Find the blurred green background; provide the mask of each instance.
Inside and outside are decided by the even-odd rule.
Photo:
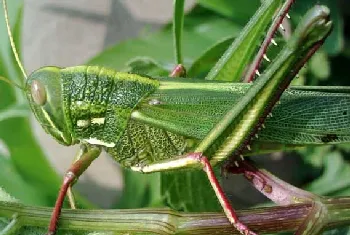
[[[163,6],[155,4],[147,7],[138,5],[131,7],[124,1],[80,1],[25,1],[24,12],[21,1],[10,0],[9,5],[10,19],[16,42],[28,72],[45,65],[72,66],[80,64],[91,64],[111,67],[120,70],[166,76],[175,65],[172,44],[171,17],[172,1],[162,1]],[[13,196],[27,204],[49,206],[54,204],[61,178],[52,164],[59,165],[56,160],[64,159],[63,165],[65,170],[72,160],[75,149],[66,151],[52,143],[49,136],[39,133],[21,91],[0,81],[0,186]],[[195,188],[190,186],[191,182],[202,182],[204,175],[186,173],[173,176],[157,174],[143,175],[125,170],[119,170],[117,164],[108,159],[97,165],[88,178],[82,179],[84,183],[79,185],[78,207],[135,208],[149,206],[171,206],[179,210],[196,211],[211,211],[220,210],[207,184],[200,184]],[[260,4],[259,0],[242,1],[222,0],[200,0],[188,3],[183,36],[184,60],[190,76],[199,77],[204,76],[234,38],[238,35]],[[267,156],[253,157],[259,164],[292,184],[318,194],[331,196],[350,195],[350,145],[309,148],[285,154],[278,153]],[[349,85],[348,70],[350,63],[350,5],[349,1],[319,0],[298,0],[290,11],[291,21],[286,23],[292,32],[300,17],[312,6],[318,3],[325,4],[331,9],[334,31],[323,47],[300,73],[294,84],[323,85]],[[264,197],[255,191],[240,176],[230,176],[222,181],[228,195],[238,208],[251,206],[265,201]],[[11,53],[5,27],[3,13],[0,17],[0,75],[21,83],[22,79]],[[268,56],[272,58],[280,48],[288,34],[283,38],[279,32],[276,39],[280,45],[268,51]],[[152,12],[162,12],[164,16],[157,18],[142,16],[143,11],[152,16]],[[219,42],[224,42],[212,52],[206,55],[207,50]],[[75,34],[65,33],[70,28]],[[206,59],[198,61],[204,54]],[[41,136],[39,144],[37,136]],[[43,142],[49,146],[42,146]]]

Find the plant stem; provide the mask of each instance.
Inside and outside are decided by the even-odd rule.
[[[228,221],[224,214],[216,213],[182,213],[174,211],[170,209],[148,209],[126,210],[70,210],[68,209],[63,211],[59,226],[60,230],[93,231],[112,231],[112,234],[134,234],[138,233],[147,234],[210,234],[214,232],[221,234],[239,234]],[[254,230],[260,233],[269,233],[295,231],[304,220],[311,208],[311,204],[305,203],[285,206],[262,208],[246,210],[238,212],[241,221]],[[13,215],[17,215],[17,219],[20,226],[47,228],[51,214],[53,208],[36,207],[10,202],[0,202],[0,217],[11,219]],[[350,225],[350,197],[344,197],[342,198],[330,198],[322,200],[328,210],[328,218],[325,229],[348,225]],[[20,233],[25,235],[25,230]]]

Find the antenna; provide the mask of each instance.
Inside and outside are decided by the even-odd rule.
[[[4,81],[11,85],[13,85],[22,90],[22,91],[26,91],[25,90],[21,85],[19,85],[16,83],[4,77],[0,76],[0,81]]]
[[[17,63],[21,71],[25,78],[27,78],[27,76],[24,69],[22,64],[19,58],[19,56],[17,52],[13,38],[11,31],[11,29],[9,23],[9,19],[8,15],[7,4],[6,0],[3,0],[3,5],[5,16],[5,20],[8,34],[11,46],[12,51],[15,57]]]

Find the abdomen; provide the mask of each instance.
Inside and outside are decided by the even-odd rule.
[[[155,127],[132,120],[130,120],[124,133],[115,147],[106,149],[108,153],[114,157],[123,167],[130,167],[139,164],[149,164],[161,160],[181,155],[186,152],[191,148],[191,141],[180,135]]]

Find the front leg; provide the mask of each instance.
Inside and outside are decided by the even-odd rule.
[[[76,205],[74,196],[72,188],[74,183],[74,182],[68,187],[67,194],[68,199],[71,209],[76,209]],[[86,146],[85,145],[81,145],[79,150],[74,159],[72,163],[73,165],[76,162],[88,151]]]
[[[207,157],[203,156],[202,153],[188,153],[188,154],[172,159],[160,161],[152,164],[140,166],[131,167],[132,170],[147,173],[165,171],[187,168],[202,168],[206,174],[213,189],[226,215],[230,222],[240,233],[248,235],[253,235],[257,234],[250,230],[247,226],[240,222],[235,211],[231,206],[225,194],[216,177],[212,167]]]
[[[91,146],[86,146],[86,151],[83,151],[83,153],[78,160],[73,163],[66,173],[64,177],[63,182],[60,189],[51,218],[47,235],[52,235],[56,234],[57,229],[57,225],[61,211],[64,200],[68,190],[70,187],[79,177],[101,153],[101,149],[99,147]]]

